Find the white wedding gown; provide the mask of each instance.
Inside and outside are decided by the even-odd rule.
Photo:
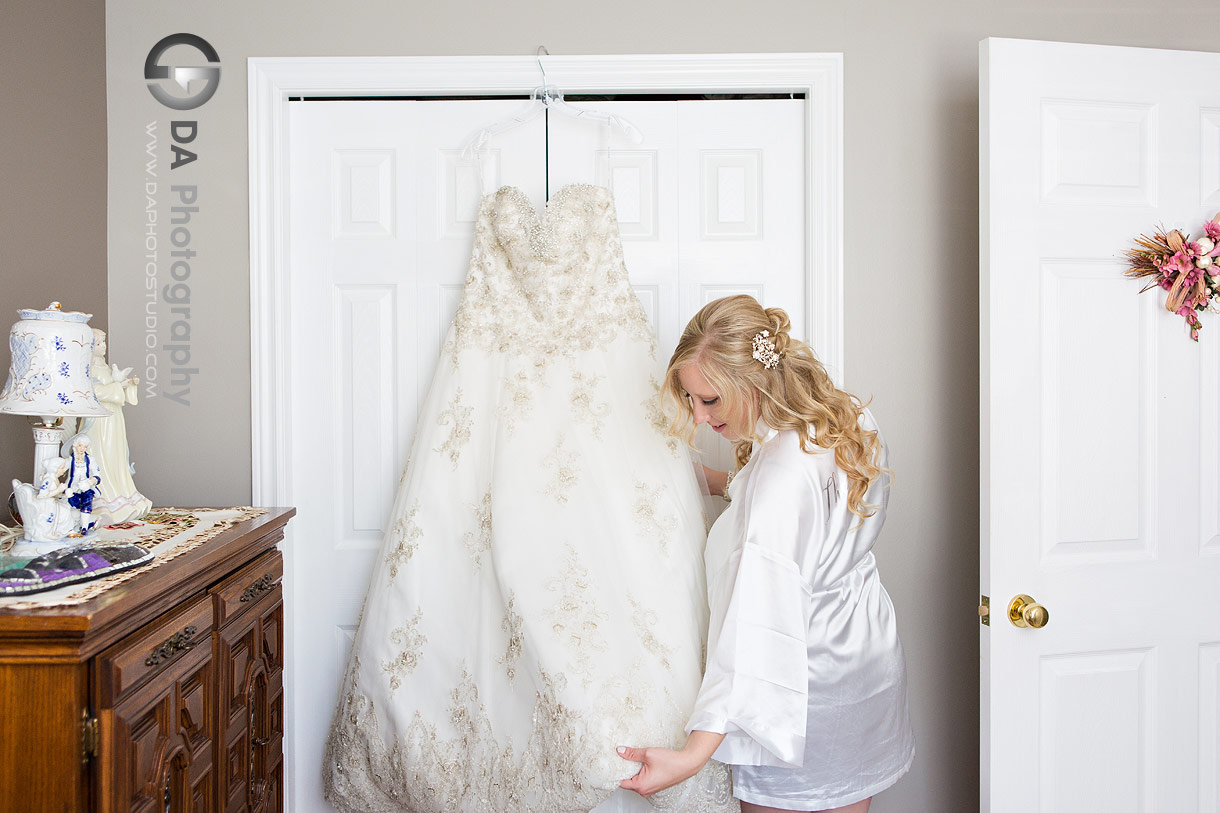
[[[616,755],[616,745],[679,745],[701,681],[707,614],[702,558],[706,533],[700,497],[686,450],[667,433],[657,400],[651,332],[626,274],[611,194],[601,187],[572,184],[553,197],[541,219],[523,192],[508,186],[484,198],[477,223],[472,261],[462,300],[424,406],[362,614],[327,746],[324,777],[329,801],[350,811],[513,811],[581,813],[606,802],[648,811],[650,805],[616,786],[639,769]],[[738,811],[725,767],[712,761],[698,777],[650,799],[652,808],[690,813]]]

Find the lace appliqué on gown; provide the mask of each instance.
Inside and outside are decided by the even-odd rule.
[[[668,552],[668,540],[677,525],[676,517],[665,513],[662,506],[665,501],[664,487],[636,480],[635,484],[636,496],[634,507],[637,531],[642,538],[651,542],[663,553]]]
[[[390,636],[391,641],[402,648],[398,656],[391,662],[384,664],[383,669],[390,676],[389,683],[391,693],[397,690],[405,677],[414,671],[419,664],[423,647],[427,639],[418,629],[423,613],[421,609],[409,622],[393,631]]]
[[[510,684],[514,681],[516,674],[516,668],[522,654],[524,641],[523,620],[514,610],[515,598],[510,596],[505,609],[505,615],[501,627],[507,636],[508,640],[504,655],[496,659],[498,662],[504,665],[506,676]]]
[[[574,371],[572,375],[572,386],[571,403],[574,417],[588,428],[595,438],[601,439],[601,426],[610,413],[610,404],[606,396],[598,391],[598,385],[603,380],[603,376]]]
[[[449,406],[438,418],[438,425],[450,427],[450,433],[439,449],[450,459],[456,471],[459,458],[464,447],[469,440],[471,431],[471,415],[473,408],[462,405],[462,390],[457,388],[453,401]]]
[[[631,618],[640,641],[643,646],[651,653],[656,656],[661,664],[666,670],[670,670],[669,656],[672,650],[658,639],[658,617],[654,611],[644,606],[628,593],[628,599],[633,610]]]
[[[423,536],[423,531],[415,521],[420,510],[418,504],[395,522],[392,531],[392,541],[393,547],[390,552],[385,558],[385,562],[388,567],[389,578],[392,580],[396,578],[401,567],[407,563],[418,549],[419,545],[418,540]]]
[[[492,493],[488,491],[477,506],[472,506],[476,529],[465,534],[463,539],[468,552],[471,558],[473,567],[477,570],[481,567],[483,554],[491,550],[492,540]]]
[[[540,386],[539,376],[532,376],[523,371],[518,371],[503,380],[501,387],[506,396],[501,403],[497,411],[499,416],[503,419],[509,434],[513,434],[519,421],[530,416],[534,402],[534,390]]]
[[[678,456],[680,445],[678,438],[669,433],[670,422],[665,416],[660,406],[659,385],[654,377],[649,379],[652,389],[651,394],[641,402],[647,421],[662,439],[666,446],[673,455]]]
[[[581,479],[581,471],[576,459],[576,454],[570,448],[566,448],[564,435],[560,434],[557,438],[552,452],[542,459],[545,470],[551,473],[544,491],[558,503],[563,504],[568,502],[570,492]]]
[[[569,660],[567,666],[570,672],[582,677],[587,686],[593,679],[595,658],[607,649],[601,627],[609,618],[608,614],[598,606],[592,597],[593,587],[590,572],[581,562],[576,550],[569,544],[562,570],[546,582],[547,588],[557,595],[547,614],[552,632],[561,645],[567,649]]]
[[[454,736],[444,737],[416,711],[402,738],[391,747],[379,735],[384,728],[372,701],[353,684],[344,694],[336,718],[343,721],[328,740],[324,760],[331,769],[324,776],[326,795],[333,803],[372,813],[448,813],[459,810],[474,813],[585,813],[609,795],[606,789],[586,786],[582,779],[601,756],[583,747],[576,715],[557,698],[564,686],[564,678],[541,675],[541,688],[536,692],[530,734],[520,754],[511,746],[498,750],[487,710],[469,673],[463,668],[460,683],[451,691],[446,713],[453,726]],[[710,761],[695,778],[649,797],[654,809],[666,813],[729,813],[740,809],[732,794],[731,775],[725,766]]]
[[[585,786],[582,779],[598,756],[583,748],[575,713],[558,698],[565,680],[543,674],[533,707],[533,727],[519,752],[511,745],[501,748],[478,689],[468,671],[462,668],[459,684],[452,689],[446,715],[454,733],[447,737],[417,711],[400,739],[391,747],[382,738],[383,724],[371,700],[354,685],[345,693],[337,715],[342,721],[328,742],[325,761],[334,768],[325,777],[327,796],[332,802],[372,813],[399,813],[405,809],[417,813],[536,811],[540,813],[576,813],[594,808],[606,794],[603,789]]]

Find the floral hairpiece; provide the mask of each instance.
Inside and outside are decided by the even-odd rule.
[[[1168,292],[1165,307],[1186,320],[1191,338],[1197,341],[1202,324],[1196,312],[1207,310],[1215,312],[1220,309],[1220,212],[1204,225],[1205,235],[1195,240],[1177,230],[1155,232],[1151,237],[1142,235],[1134,240],[1138,247],[1126,250],[1125,254],[1129,267],[1125,275],[1134,278],[1151,278],[1140,293],[1158,286]]]
[[[769,338],[770,334],[768,330],[764,329],[754,336],[752,341],[753,347],[752,357],[761,363],[767,369],[773,369],[778,366],[781,356],[776,350],[776,344]]]

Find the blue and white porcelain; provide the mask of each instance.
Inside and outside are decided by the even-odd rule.
[[[13,327],[10,336],[11,366],[8,380],[0,394],[0,413],[56,417],[108,416],[110,411],[98,401],[93,389],[90,367],[92,359],[93,334],[87,323],[92,314],[62,310],[58,302],[54,302],[45,310],[21,309],[17,312],[21,318]]]
[[[11,365],[7,381],[0,393],[0,414],[36,416],[42,420],[33,426],[35,444],[34,477],[32,485],[13,480],[14,493],[21,512],[24,536],[12,551],[18,554],[36,556],[62,545],[64,537],[89,530],[80,528],[82,513],[67,502],[63,484],[59,483],[59,449],[63,434],[61,423],[69,422],[75,432],[75,417],[108,417],[111,411],[98,401],[91,375],[94,335],[87,322],[92,314],[63,310],[59,302],[53,302],[45,309],[20,309],[10,335]]]

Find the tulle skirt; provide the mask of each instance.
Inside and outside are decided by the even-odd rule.
[[[426,400],[365,603],[328,743],[324,778],[331,803],[354,811],[587,811],[616,795],[606,810],[653,809],[692,811],[736,811],[725,767],[711,763],[702,775],[647,802],[616,788],[639,769],[614,751],[620,744],[680,746],[701,678],[707,617],[702,553],[706,535],[701,499],[688,455],[677,440],[668,436],[649,371],[655,364],[647,342],[624,335],[593,349],[550,356],[454,348],[451,339]]]

